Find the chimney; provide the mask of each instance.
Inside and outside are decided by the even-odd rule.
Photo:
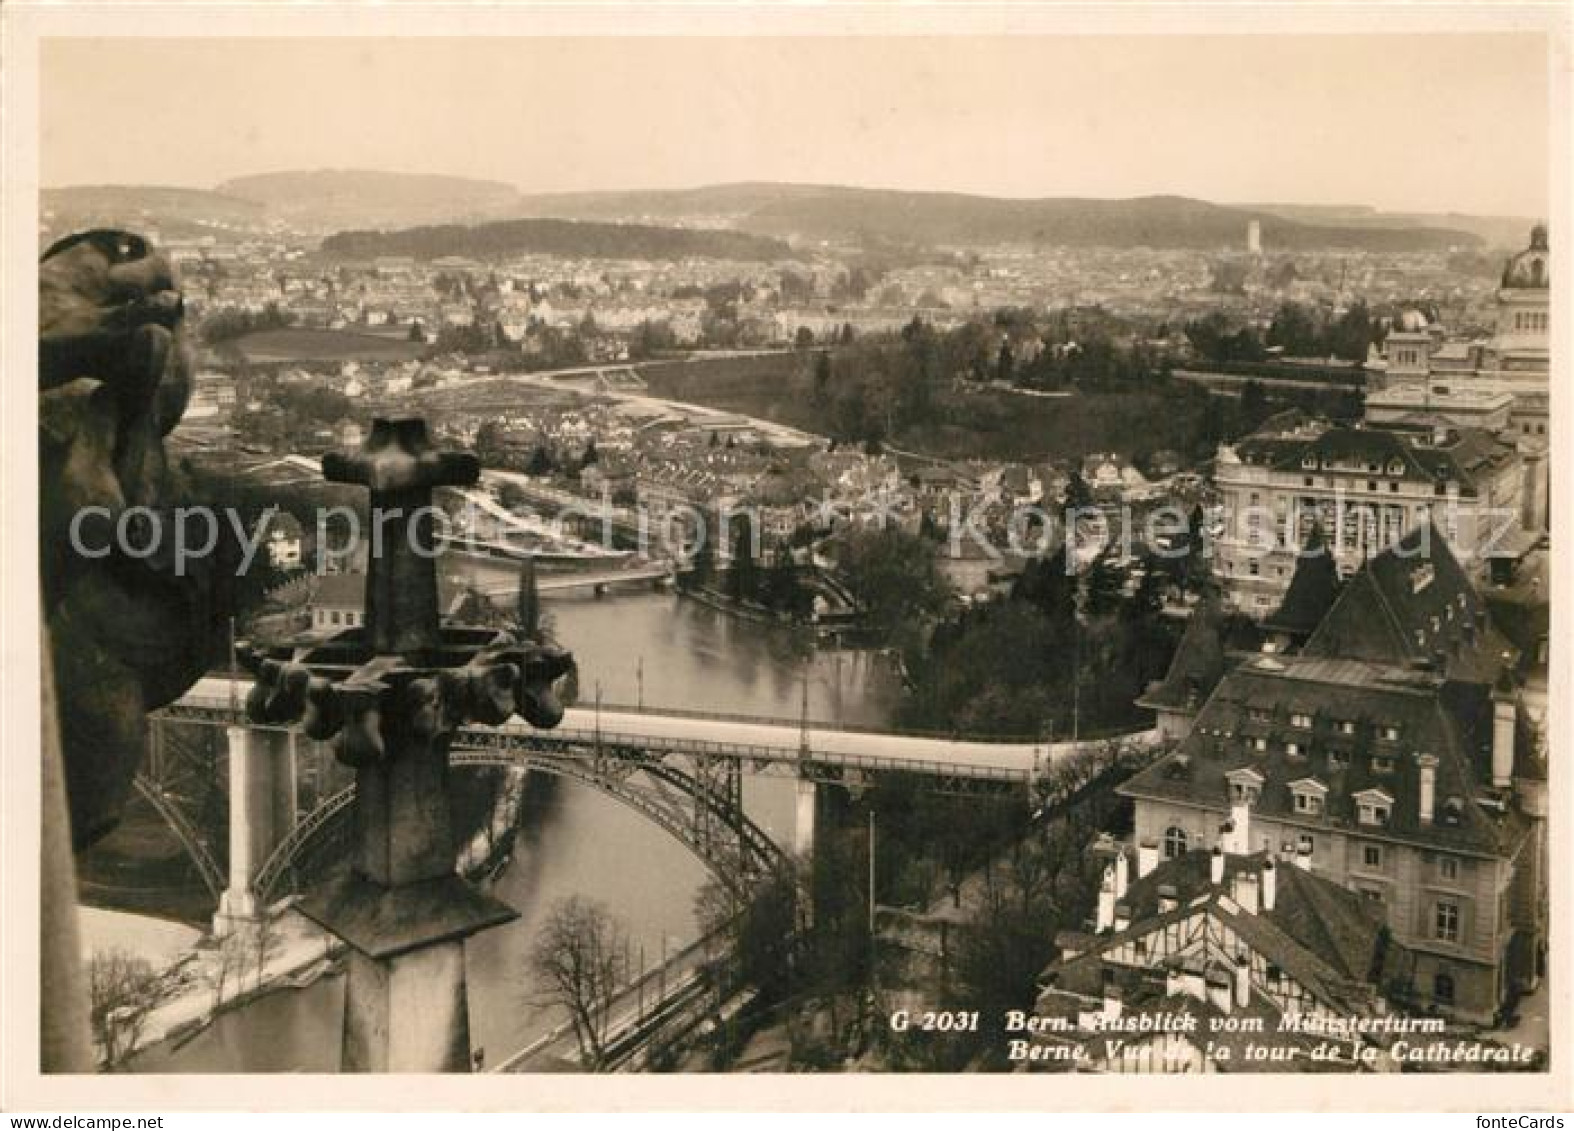
[[[1111,1020],[1118,1019],[1122,1013],[1122,1005],[1115,969],[1105,965],[1102,969],[1102,1011],[1105,1018]]]
[[[1436,772],[1440,759],[1435,755],[1428,753],[1419,753],[1416,758],[1419,774],[1418,820],[1423,825],[1431,825],[1434,818],[1436,782]]]
[[[1513,774],[1516,719],[1516,707],[1512,693],[1499,690],[1493,692],[1493,722],[1491,764],[1492,784],[1494,788],[1508,788],[1512,783]]]
[[[1250,804],[1245,801],[1237,801],[1232,806],[1231,812],[1232,838],[1233,848],[1227,849],[1238,855],[1245,855],[1250,853]]]
[[[1261,899],[1263,912],[1273,912],[1276,902],[1277,868],[1274,860],[1270,858],[1265,861],[1261,879]]]
[[[1115,896],[1117,901],[1125,899],[1129,876],[1129,863],[1125,849],[1121,846],[1114,860],[1115,878]]]
[[[1178,896],[1176,887],[1171,884],[1164,884],[1159,887],[1157,892],[1159,913],[1165,913],[1175,910],[1178,905]]]
[[[1116,933],[1123,932],[1131,925],[1131,909],[1128,903],[1122,901],[1116,903],[1114,910],[1114,919],[1113,928]]]
[[[1244,1008],[1249,1004],[1250,996],[1250,963],[1248,955],[1244,951],[1238,953],[1235,961],[1234,982],[1234,1005],[1238,1008]]]
[[[1096,933],[1108,931],[1113,926],[1116,898],[1114,892],[1114,873],[1112,865],[1105,868],[1098,897],[1095,928]]]
[[[1158,859],[1158,844],[1149,838],[1139,842],[1137,870],[1139,879],[1145,877],[1157,867]]]
[[[1224,876],[1225,860],[1224,852],[1221,846],[1216,845],[1212,852],[1210,860],[1210,882],[1212,886],[1218,886],[1222,884]]]
[[[1258,914],[1260,903],[1259,875],[1252,871],[1242,871],[1235,875],[1233,883],[1233,898],[1246,914],[1254,915]]]

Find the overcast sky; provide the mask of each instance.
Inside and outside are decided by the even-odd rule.
[[[45,184],[152,183],[210,187],[231,176],[287,169],[338,167],[463,175],[505,181],[527,191],[687,186],[736,180],[776,180],[975,192],[1011,196],[1184,194],[1224,202],[1362,203],[1390,209],[1541,215],[1546,211],[1548,84],[1544,41],[1536,36],[1406,35],[1357,37],[1039,38],[56,40],[42,44],[41,172]]]

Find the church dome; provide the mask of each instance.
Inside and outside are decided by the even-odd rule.
[[[1530,246],[1509,259],[1505,266],[1502,279],[1502,287],[1516,289],[1548,289],[1550,280],[1549,263],[1550,258],[1547,229],[1544,224],[1538,224],[1532,229]]]
[[[1402,332],[1412,333],[1426,330],[1428,326],[1428,320],[1424,313],[1417,309],[1411,308],[1403,311],[1398,317],[1396,323],[1396,328]]]

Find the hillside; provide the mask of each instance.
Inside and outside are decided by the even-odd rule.
[[[1464,230],[1407,224],[1310,222],[1264,210],[1226,206],[1178,196],[1158,196],[1119,200],[1068,198],[1013,199],[961,194],[818,186],[747,183],[682,190],[523,196],[516,207],[530,215],[601,219],[722,220],[746,231],[781,237],[816,240],[880,240],[920,244],[973,245],[993,243],[1210,249],[1242,246],[1248,220],[1259,220],[1265,245],[1287,250],[1346,247],[1377,251],[1423,250],[1478,245],[1479,237]]]
[[[1476,215],[1455,212],[1441,213],[1399,213],[1382,211],[1361,205],[1308,205],[1268,203],[1238,206],[1270,213],[1296,222],[1367,228],[1377,227],[1400,228],[1428,227],[1454,229],[1475,235],[1492,248],[1516,250],[1523,246],[1535,221],[1527,217]]]
[[[406,174],[361,170],[317,170],[280,172],[234,178],[218,185],[218,192],[262,205],[272,214],[305,229],[334,230],[355,226],[396,227],[517,215],[518,191],[506,183],[447,176]]]
[[[487,223],[470,226],[452,225],[418,227],[395,231],[345,231],[326,238],[320,247],[325,254],[344,259],[368,259],[388,255],[410,256],[420,259],[459,256],[490,261],[521,254],[542,254],[575,257],[638,258],[666,260],[696,257],[758,261],[791,258],[791,249],[783,242],[739,232],[718,230],[670,228],[633,224],[612,224],[549,219],[526,219]]]
[[[41,219],[48,234],[60,234],[95,226],[118,227],[141,231],[157,230],[163,238],[207,235],[219,230],[254,230],[267,224],[267,209],[255,202],[207,190],[165,186],[86,185],[43,189],[40,194]]]

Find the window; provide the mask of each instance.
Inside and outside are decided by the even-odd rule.
[[[1382,868],[1382,851],[1379,845],[1364,845],[1363,850],[1363,866],[1368,869],[1375,870]]]
[[[1291,725],[1300,729],[1309,729],[1313,723],[1310,714],[1300,713],[1296,713],[1291,716]]]
[[[1314,853],[1315,847],[1315,842],[1313,837],[1309,834],[1300,834],[1297,843],[1297,853],[1310,855]]]
[[[1458,876],[1459,862],[1457,858],[1446,856],[1439,858],[1439,871],[1442,878],[1448,880],[1456,880]]]
[[[1303,746],[1297,742],[1291,741],[1286,744],[1286,754],[1293,757],[1297,757],[1304,756],[1305,750]]]
[[[1269,984],[1276,986],[1280,984],[1283,979],[1283,971],[1278,965],[1270,963],[1266,969],[1266,978]]]
[[[1352,735],[1355,731],[1355,723],[1351,720],[1340,720],[1337,725],[1339,733],[1346,735]]]
[[[1433,996],[1435,1000],[1441,1003],[1451,1004],[1454,1000],[1455,992],[1455,985],[1453,977],[1449,973],[1440,971],[1434,975],[1433,984]]]
[[[1252,739],[1252,746],[1255,751],[1260,752],[1265,752],[1268,747],[1268,740],[1264,737],[1259,736]]]
[[[1295,794],[1295,808],[1298,813],[1315,816],[1322,814],[1322,798],[1315,794],[1303,791]]]
[[[1173,859],[1186,854],[1188,838],[1185,831],[1175,826],[1171,826],[1166,830],[1163,840],[1164,855],[1166,859]]]
[[[1380,729],[1380,737],[1386,741],[1397,741],[1399,738],[1399,730],[1396,726],[1386,725]]]
[[[1372,759],[1372,768],[1375,773],[1380,773],[1385,774],[1393,772],[1395,765],[1394,760],[1391,756],[1385,755],[1375,755]]]
[[[1456,900],[1440,900],[1435,904],[1434,925],[1434,933],[1436,940],[1448,942],[1458,942],[1460,934],[1460,907]]]
[[[1248,571],[1249,575],[1255,577],[1260,575],[1260,563],[1256,558],[1248,559]]]

